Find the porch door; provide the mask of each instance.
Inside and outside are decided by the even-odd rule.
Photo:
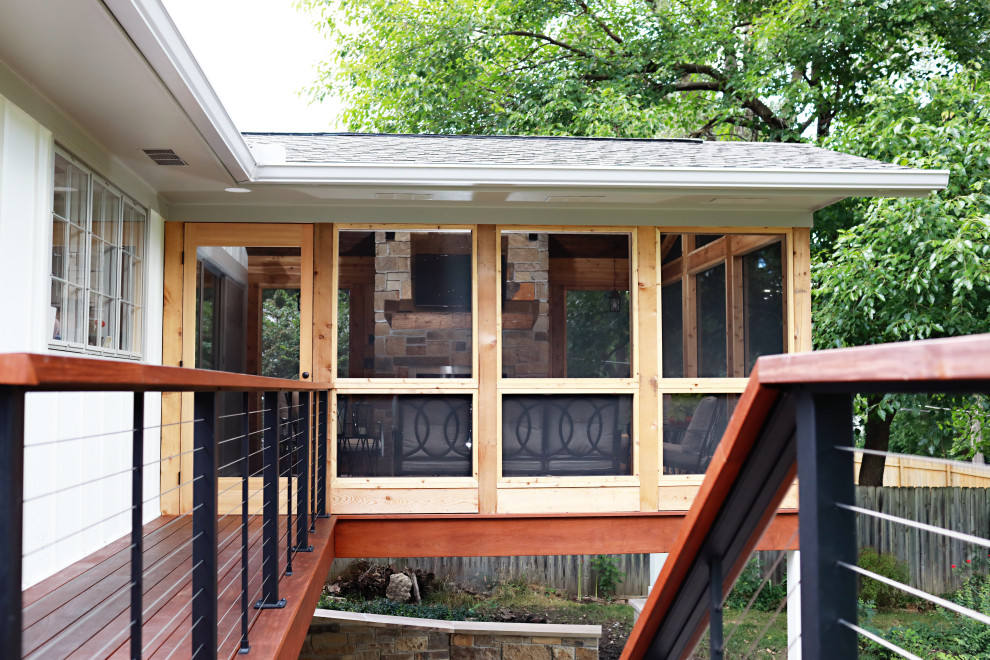
[[[310,225],[226,224],[186,223],[184,236],[182,366],[291,379],[312,380],[313,229]],[[239,393],[221,395],[219,431],[225,437],[238,436],[242,401]],[[227,467],[219,477],[239,477],[236,442],[218,446],[218,464]],[[183,419],[192,416],[193,395],[183,395]],[[192,429],[184,425],[181,443],[184,451],[191,449]],[[180,497],[182,510],[186,510],[191,499],[191,487],[182,487]],[[260,433],[251,433],[252,454],[260,445]],[[192,463],[183,456],[182,474],[191,474]],[[250,407],[252,411],[260,411],[260,396],[254,395]],[[260,414],[250,420],[252,430],[261,428]]]

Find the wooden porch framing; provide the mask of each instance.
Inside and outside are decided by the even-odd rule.
[[[331,448],[329,472],[334,483],[331,511],[342,514],[385,513],[399,514],[432,513],[630,512],[687,511],[704,475],[664,475],[661,443],[664,394],[707,393],[738,395],[745,386],[745,378],[663,378],[660,310],[662,285],[671,277],[660,266],[662,237],[725,233],[734,237],[733,255],[772,242],[777,235],[783,243],[785,352],[810,351],[810,229],[798,227],[675,227],[472,225],[332,223],[301,225],[166,223],[165,257],[164,364],[189,366],[190,351],[182,348],[183,327],[191,323],[189,296],[196,295],[188,274],[195,266],[194,259],[182,263],[181,251],[192,253],[198,244],[284,244],[286,240],[306,245],[302,266],[302,297],[311,303],[311,320],[304,322],[303,353],[313,381],[332,383],[335,394],[471,393],[475,401],[473,477],[464,480],[408,478],[336,478],[335,449]],[[452,228],[473,230],[474,310],[471,335],[474,352],[472,377],[430,382],[416,379],[342,378],[336,373],[337,294],[342,272],[336,267],[339,230],[435,230]],[[503,231],[570,233],[628,233],[631,246],[631,373],[629,378],[595,379],[501,378],[501,338],[499,241]],[[550,392],[632,394],[633,468],[629,476],[512,478],[500,477],[501,395]],[[691,252],[693,261],[727,259],[727,273],[737,271],[723,244],[722,253],[710,247]],[[183,409],[177,394],[165,394],[162,419],[166,423]],[[162,483],[176,483],[182,467],[175,460],[162,465]],[[163,437],[163,454],[172,455],[184,442],[177,430]],[[162,501],[165,513],[182,513],[183,503],[173,494]],[[727,318],[738,318],[740,301],[727,296]],[[287,227],[305,231],[305,238],[289,238],[277,232]],[[793,496],[786,505],[797,505]]]

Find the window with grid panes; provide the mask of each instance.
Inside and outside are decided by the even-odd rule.
[[[142,350],[144,299],[146,211],[80,163],[60,151],[56,151],[53,184],[51,277],[50,304],[46,331],[50,347],[119,357],[140,358]]]

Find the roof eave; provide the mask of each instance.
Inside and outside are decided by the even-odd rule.
[[[674,168],[522,165],[514,166],[485,166],[458,164],[293,163],[281,165],[259,165],[254,172],[253,183],[273,183],[358,186],[367,185],[390,185],[412,187],[482,187],[493,186],[573,188],[600,188],[696,190],[743,190],[762,191],[785,190],[828,191],[857,196],[914,196],[947,187],[949,171],[881,168],[870,170],[813,169]]]
[[[234,179],[240,182],[252,181],[257,163],[245,140],[234,124],[213,88],[160,0],[103,0],[138,49]]]

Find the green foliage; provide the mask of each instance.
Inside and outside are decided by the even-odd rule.
[[[860,625],[908,651],[922,657],[937,660],[990,660],[990,628],[984,624],[940,607],[927,617],[886,628],[876,625],[881,616],[860,619]],[[963,566],[953,568],[963,577],[963,586],[948,598],[954,602],[986,615],[990,615],[990,579],[986,576],[987,560],[974,557]],[[878,644],[860,637],[860,657],[872,660],[887,660],[898,657]]]
[[[890,450],[894,452],[924,455],[957,460],[971,460],[976,453],[990,454],[990,399],[985,395],[940,395],[902,395],[896,398],[899,408],[891,428]]]
[[[619,570],[617,566],[617,558],[605,555],[598,555],[590,561],[590,567],[595,575],[596,597],[601,596],[609,598],[615,594],[619,584],[625,576],[624,572]]]
[[[610,311],[610,291],[571,291],[566,294],[567,376],[575,378],[630,377],[629,354],[630,322],[629,295],[627,291],[619,291],[619,311]]]
[[[752,609],[761,612],[774,612],[786,596],[786,583],[774,583],[772,579],[765,581],[756,557],[749,560],[737,580],[725,602],[725,607],[730,609],[739,610],[745,609],[753,599]]]
[[[337,329],[337,370],[338,376],[349,377],[350,361],[350,290],[339,289],[337,297],[337,316],[338,320]]]
[[[812,266],[815,313],[814,338],[817,349],[979,333],[990,329],[990,198],[983,188],[990,175],[990,84],[973,73],[915,83],[902,90],[888,84],[877,87],[865,100],[879,111],[845,124],[829,146],[905,166],[950,170],[948,189],[922,198],[860,200],[862,223],[840,233],[833,252]]]
[[[871,548],[864,548],[859,554],[858,565],[862,568],[876,574],[905,584],[909,582],[910,574],[906,563],[900,561],[892,555],[882,554]],[[859,581],[859,598],[864,601],[871,602],[880,610],[887,610],[904,605],[907,601],[906,595],[900,590],[871,578],[860,576]]]
[[[987,0],[889,0],[885,2],[725,0],[699,1],[631,0],[624,2],[565,0],[298,0],[298,5],[311,11],[334,49],[310,93],[315,100],[331,93],[343,97],[349,106],[343,117],[350,130],[426,133],[523,134],[642,137],[691,135],[795,140],[808,130],[825,137],[839,118],[860,112],[865,90],[876,81],[987,60],[990,14]]]
[[[265,289],[262,293],[262,331],[261,376],[291,379],[296,380],[299,376],[300,322],[299,292],[295,290],[279,289]]]
[[[812,266],[813,294],[813,340],[817,349],[974,334],[990,330],[990,199],[984,186],[990,175],[990,84],[979,69],[914,81],[876,84],[863,98],[870,111],[844,122],[826,146],[908,167],[949,170],[948,189],[920,198],[849,200],[830,228],[838,238],[820,237]],[[894,414],[901,408],[910,407],[910,400],[873,396],[859,402],[864,447],[887,451]],[[864,460],[860,484],[881,485],[883,460],[872,456]],[[926,443],[908,433],[899,446],[922,448]],[[961,440],[955,455],[965,455]],[[969,456],[980,442],[970,442]]]

